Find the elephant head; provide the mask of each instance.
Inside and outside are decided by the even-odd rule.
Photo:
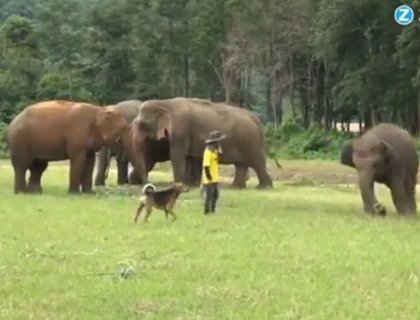
[[[354,166],[358,169],[359,173],[377,181],[381,181],[386,174],[386,172],[389,162],[396,157],[395,153],[390,145],[386,142],[381,140],[375,141],[360,141],[356,140],[353,144],[353,155],[352,159],[354,163]]]
[[[112,106],[108,106],[101,109],[98,113],[96,117],[96,122],[95,124],[97,129],[101,135],[103,139],[105,144],[109,145],[116,141],[116,140],[122,136],[128,125],[126,120],[120,111],[116,107]]]
[[[147,174],[148,172],[146,164],[146,154],[145,156],[146,142],[149,140],[158,140],[165,139],[169,141],[172,139],[173,133],[173,123],[171,113],[166,108],[154,105],[146,105],[141,106],[139,113],[132,123],[131,126],[131,136],[128,142],[126,138],[125,146],[130,145],[131,152],[130,160],[143,183],[147,182]]]

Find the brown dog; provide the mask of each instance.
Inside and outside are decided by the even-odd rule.
[[[142,194],[139,199],[140,203],[138,208],[134,219],[134,223],[136,223],[141,213],[144,208],[146,209],[146,214],[144,220],[146,223],[152,211],[153,207],[160,210],[164,210],[166,219],[168,219],[168,215],[171,214],[172,216],[172,220],[176,219],[173,209],[179,196],[183,192],[187,192],[190,190],[181,183],[174,183],[170,188],[160,191],[156,191],[156,187],[151,184],[147,184],[143,187]]]

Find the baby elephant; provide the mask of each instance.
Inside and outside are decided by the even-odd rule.
[[[386,210],[378,201],[374,192],[374,182],[385,184],[391,191],[393,202],[399,214],[416,214],[416,209],[415,190],[417,177],[418,161],[414,140],[408,132],[392,124],[383,123],[374,127],[367,131],[360,137],[351,142],[347,143],[344,147],[341,156],[341,163],[357,169],[359,184],[365,212],[371,214],[377,214],[386,215]]]

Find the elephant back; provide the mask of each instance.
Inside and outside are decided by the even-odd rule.
[[[121,112],[124,116],[127,122],[130,123],[134,120],[134,118],[138,115],[140,106],[143,102],[139,100],[125,100],[127,101],[118,102],[120,103],[116,104],[117,107]]]

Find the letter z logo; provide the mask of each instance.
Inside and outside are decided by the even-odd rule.
[[[414,19],[414,12],[411,7],[410,7],[406,5],[402,5],[397,8],[394,13],[394,18],[397,23],[404,26],[410,24]]]

